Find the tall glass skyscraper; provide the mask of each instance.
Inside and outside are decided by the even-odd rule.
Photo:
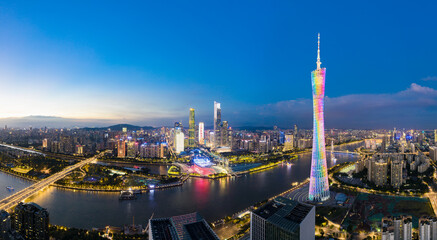
[[[195,110],[192,108],[190,108],[189,119],[189,126],[188,143],[188,147],[192,147],[191,148],[195,147]]]
[[[214,148],[216,148],[220,146],[221,142],[221,106],[219,102],[214,101]]]
[[[205,131],[204,126],[204,122],[199,122],[198,133],[198,141],[200,145],[203,145],[204,144],[204,140],[205,134],[204,136]]]
[[[317,202],[328,200],[330,196],[328,179],[325,147],[324,126],[324,103],[325,81],[325,76],[326,68],[320,68],[321,63],[320,60],[320,35],[319,33],[318,38],[317,69],[311,72],[313,100],[313,137],[312,156],[311,169],[309,193],[309,200]]]

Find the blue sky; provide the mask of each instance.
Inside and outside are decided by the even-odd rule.
[[[222,102],[222,116],[233,126],[290,126],[295,123],[305,127],[311,127],[311,87],[310,72],[315,68],[317,32],[321,32],[321,52],[322,66],[327,68],[326,83],[326,126],[341,128],[414,127],[437,128],[434,123],[437,116],[437,66],[437,28],[435,18],[436,3],[432,1],[416,3],[409,1],[193,1],[108,1],[104,3],[97,1],[44,1],[32,2],[11,1],[0,3],[0,102],[0,118],[40,115],[89,120],[90,125],[126,122],[143,125],[170,125],[175,121],[188,122],[188,108],[196,108],[197,119],[212,125],[213,100]]]

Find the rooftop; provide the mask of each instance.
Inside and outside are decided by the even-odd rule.
[[[300,203],[283,197],[279,197],[274,200],[269,202],[260,208],[253,213],[263,218],[267,221],[284,229],[288,231],[294,231],[299,225],[306,217],[310,211],[314,208],[314,206]]]
[[[152,233],[152,239],[157,240],[177,240],[179,239],[170,219],[165,218],[163,219],[151,219],[150,222],[150,226],[149,226]]]
[[[187,232],[191,239],[210,240],[218,240],[219,238],[214,234],[205,221],[201,221],[199,222],[192,223],[185,225],[185,227]]]

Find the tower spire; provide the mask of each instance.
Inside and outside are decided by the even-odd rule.
[[[320,33],[318,33],[318,44],[317,59],[317,69],[320,69],[321,62],[320,61]]]

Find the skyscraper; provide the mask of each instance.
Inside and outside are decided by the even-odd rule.
[[[228,127],[228,123],[227,121],[223,121],[222,124],[221,135],[220,139],[221,138],[220,146],[228,146],[229,144]]]
[[[204,122],[199,122],[198,134],[198,138],[199,144],[202,144],[200,145],[204,144],[204,131],[205,133],[204,126]]]
[[[125,141],[120,139],[118,142],[118,146],[117,153],[118,151],[117,157],[120,158],[125,158],[126,156],[126,143]]]
[[[195,110],[192,108],[190,108],[189,119],[189,126],[188,143],[188,147],[192,147],[191,148],[195,147]]]
[[[11,229],[11,217],[9,213],[4,210],[1,210],[0,213],[0,239],[8,239],[8,234]]]
[[[328,179],[325,147],[324,126],[324,103],[325,81],[325,76],[326,68],[320,68],[321,63],[320,60],[320,33],[318,36],[317,69],[311,73],[312,82],[313,104],[313,139],[310,183],[309,194],[309,200],[317,202],[328,200],[330,196]]]
[[[396,159],[398,160],[392,160],[391,163],[391,184],[394,188],[398,188],[397,189],[401,187],[403,182],[402,183],[403,177],[402,173],[403,165],[403,161]]]
[[[149,240],[161,240],[165,239],[172,240],[189,240],[193,239],[212,240],[219,240],[218,236],[214,232],[206,221],[196,212],[192,213],[178,216],[174,216],[169,218],[157,218],[149,220]]]
[[[286,239],[307,240],[315,238],[315,207],[311,205],[302,203],[282,197],[278,197],[273,200],[268,202],[261,207],[251,212],[250,231],[250,240],[281,240]]]
[[[13,223],[15,231],[19,233],[23,237],[26,239],[45,240],[49,240],[49,215],[47,210],[34,203],[24,203],[20,202],[15,208],[13,218]]]
[[[216,148],[220,146],[221,141],[220,136],[221,138],[221,107],[219,102],[215,102],[214,100],[214,147]]]
[[[294,140],[293,138],[294,142],[293,145],[296,147],[298,145],[299,137],[298,132],[298,128],[296,124],[294,126]]]
[[[434,143],[437,147],[437,129],[435,129],[434,132]]]
[[[175,128],[175,133],[174,137],[175,137],[174,141],[175,153],[178,154],[184,151],[184,133],[183,133],[181,128],[179,127],[177,128]]]

